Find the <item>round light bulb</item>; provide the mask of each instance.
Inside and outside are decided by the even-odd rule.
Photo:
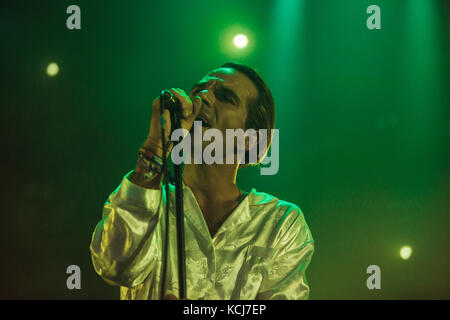
[[[242,34],[238,34],[233,38],[233,42],[236,47],[241,49],[246,47],[248,43],[248,39],[246,35]]]
[[[57,75],[59,71],[59,67],[56,63],[52,62],[47,67],[47,68],[46,72],[48,76],[52,77]]]
[[[404,260],[405,260],[409,259],[412,253],[412,248],[409,246],[403,246],[400,250],[400,257]]]

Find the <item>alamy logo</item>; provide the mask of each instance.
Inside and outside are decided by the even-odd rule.
[[[171,157],[173,164],[180,164],[184,162],[186,164],[232,164],[236,163],[245,164],[261,164],[260,171],[262,175],[275,175],[279,169],[279,129],[273,129],[268,133],[266,129],[248,129],[245,131],[242,129],[226,129],[225,138],[220,130],[213,128],[209,128],[203,131],[202,121],[194,121],[193,130],[194,139],[186,129],[180,128],[173,131],[170,139],[174,142],[178,142],[172,149]],[[268,150],[267,146],[268,134],[272,137],[271,144],[271,152],[270,156],[266,154]],[[211,142],[204,147],[203,142]]]
[[[377,29],[381,29],[381,11],[378,5],[371,5],[367,8],[366,13],[371,14],[368,18],[366,22],[366,25],[369,30]]]
[[[72,274],[67,278],[66,282],[66,285],[69,290],[77,289],[81,289],[81,270],[79,266],[77,265],[71,265],[67,267],[66,272],[68,274]]]
[[[66,25],[69,30],[77,29],[81,29],[81,11],[79,6],[75,5],[71,5],[67,7],[66,12],[68,14],[72,14],[67,18],[66,22]]]
[[[371,274],[368,278],[366,282],[366,285],[369,290],[377,289],[381,289],[381,271],[379,266],[375,265],[369,265],[366,270],[367,274]]]

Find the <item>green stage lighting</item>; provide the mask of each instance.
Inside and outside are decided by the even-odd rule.
[[[409,246],[403,246],[400,250],[400,257],[404,260],[405,260],[409,259],[412,253],[412,248]]]
[[[224,28],[219,37],[221,50],[224,54],[230,58],[235,59],[241,59],[250,56],[255,49],[256,42],[256,38],[254,32],[249,28],[242,24],[235,24]]]
[[[57,75],[59,71],[59,65],[53,62],[47,66],[46,72],[48,76],[52,77]]]

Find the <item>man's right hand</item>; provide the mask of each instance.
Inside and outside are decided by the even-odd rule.
[[[191,100],[187,94],[182,90],[173,88],[169,91],[180,101],[182,114],[180,119],[181,127],[189,131],[192,127],[194,121],[200,112],[202,101],[200,97],[196,96]],[[160,96],[152,102],[152,113],[150,123],[149,134],[142,147],[149,149],[161,158],[163,154],[163,149],[161,136],[160,113]],[[131,181],[139,186],[151,189],[159,189],[163,177],[163,173],[158,174],[150,179],[145,178],[145,169],[137,165],[135,170],[130,177]],[[171,124],[170,119],[170,113],[168,110],[164,110],[165,123],[166,123],[164,134],[166,143],[169,142],[167,146],[167,156],[169,155],[173,145],[170,141]]]
[[[182,128],[188,131],[192,128],[194,121],[200,112],[202,101],[200,97],[196,96],[191,100],[184,90],[172,88],[170,91],[180,102],[181,106],[181,118],[180,120]],[[148,148],[154,152],[159,156],[162,157],[162,145],[161,132],[160,117],[161,119],[160,110],[160,96],[152,102],[152,112],[148,137],[144,143],[143,147]],[[169,110],[164,110],[165,124],[166,124],[164,132],[166,142],[170,142],[170,135],[171,129],[170,114]],[[167,154],[168,156],[174,143],[168,143]]]

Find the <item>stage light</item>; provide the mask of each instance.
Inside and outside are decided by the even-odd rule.
[[[247,26],[243,24],[232,24],[223,29],[218,38],[221,50],[226,56],[232,60],[239,60],[252,55],[255,50],[257,46],[257,37],[254,31]]]
[[[246,35],[242,34],[238,34],[233,38],[233,42],[236,47],[241,49],[246,47],[248,43],[248,39]]]
[[[400,257],[404,260],[405,260],[409,259],[412,253],[412,248],[409,246],[403,246],[400,250]]]
[[[52,62],[47,67],[46,72],[48,76],[52,77],[57,75],[59,71],[59,67],[56,63]]]

